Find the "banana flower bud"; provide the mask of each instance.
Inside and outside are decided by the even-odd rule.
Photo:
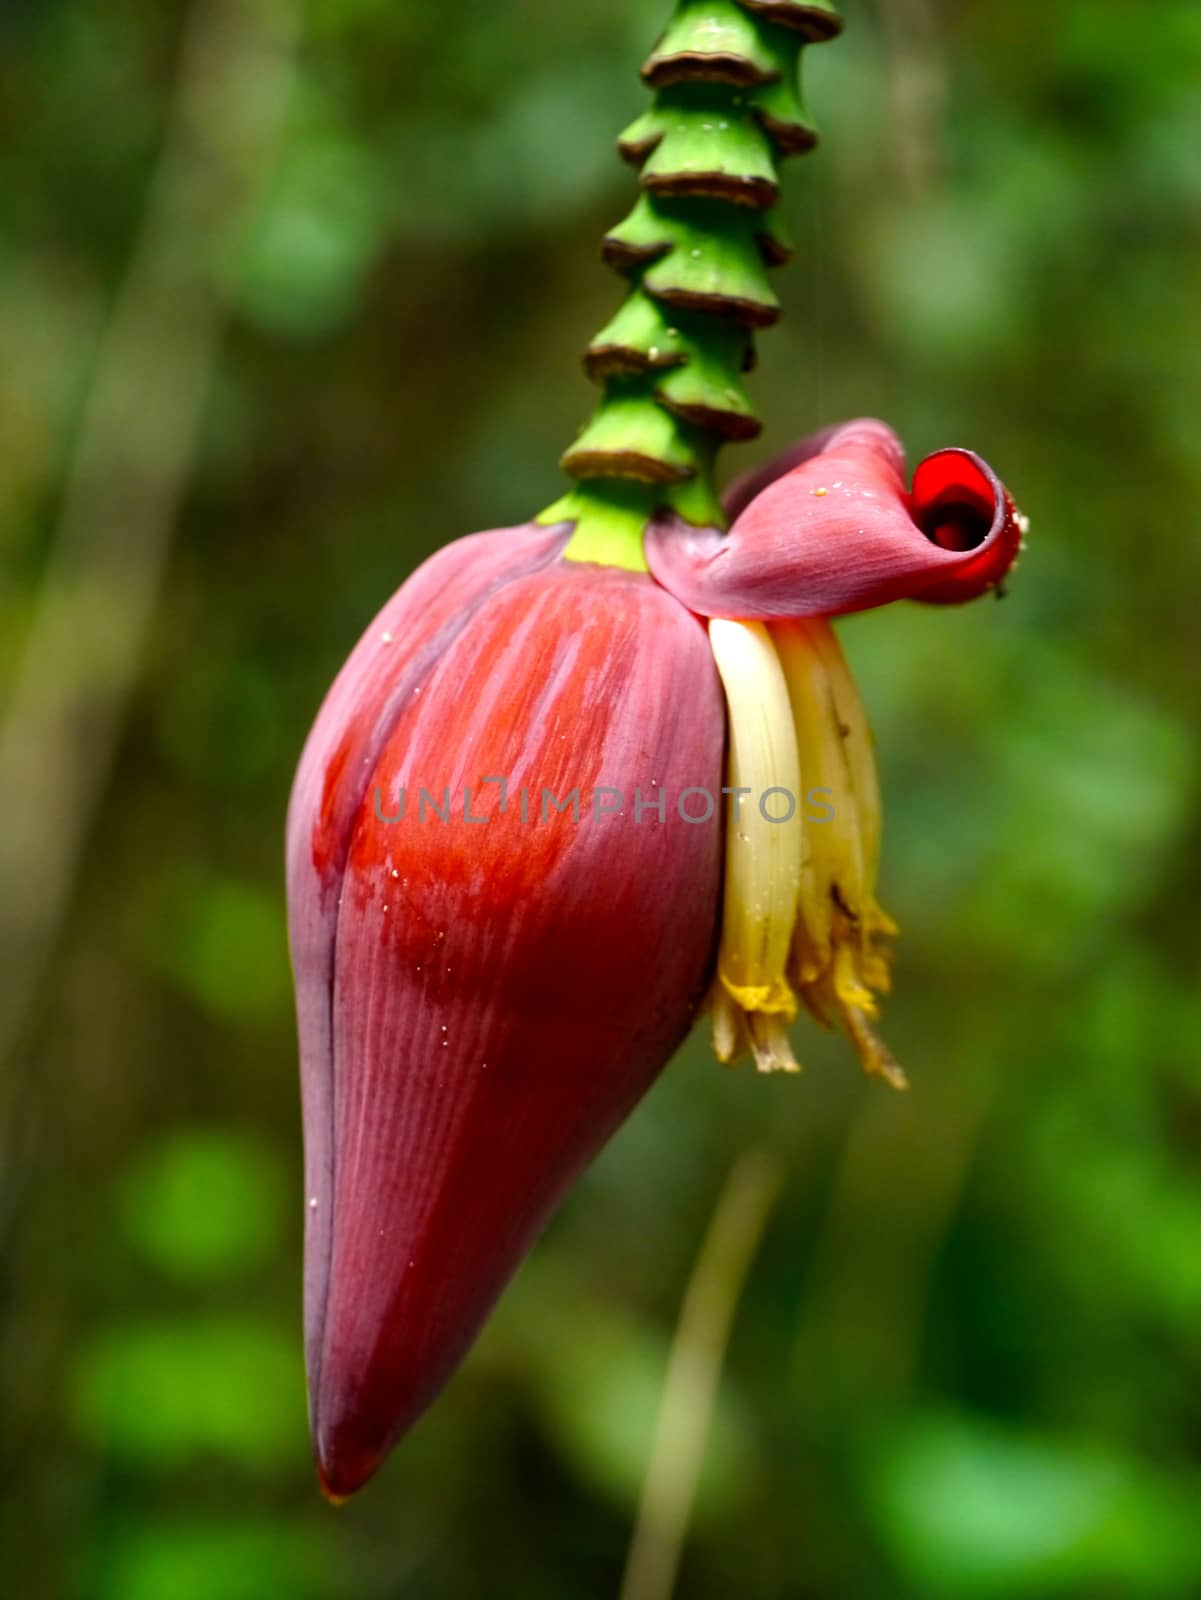
[[[893,925],[874,899],[881,807],[867,723],[828,617],[909,596],[946,603],[998,586],[1018,551],[1023,524],[992,470],[968,451],[942,451],[921,463],[907,492],[899,444],[883,423],[861,421],[825,432],[733,489],[729,534],[661,517],[646,532],[648,573],[565,557],[569,523],[477,533],[438,552],[401,587],[364,634],[329,692],[302,755],[288,815],[287,877],[301,1053],[307,1200],[305,1311],[311,1422],[322,1484],[334,1499],[357,1490],[445,1383],[560,1196],[647,1089],[707,1003],[721,1060],[751,1052],[762,1070],[796,1068],[787,1029],[800,1007],[847,1032],[866,1068],[898,1084],[904,1079],[873,1028]]]

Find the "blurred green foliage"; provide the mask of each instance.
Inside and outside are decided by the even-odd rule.
[[[749,1143],[775,1147],[790,1176],[741,1306],[679,1592],[690,1600],[1184,1597],[1201,1592],[1201,1077],[1199,711],[1201,244],[1201,10],[1193,0],[1064,0],[1054,7],[961,0],[848,0],[846,37],[813,56],[806,84],[825,142],[790,170],[786,204],[801,251],[779,282],[789,312],[753,380],[772,446],[838,417],[872,411],[894,422],[913,454],[960,441],[987,454],[1033,518],[1030,546],[1005,602],[946,615],[903,606],[845,626],[879,739],[887,805],[886,900],[905,928],[886,1032],[915,1083],[903,1100],[859,1082],[838,1043],[807,1036],[799,1084],[719,1071],[695,1039],[565,1206],[458,1378],[363,1499],[336,1517],[317,1498],[307,1458],[299,1330],[299,1137],[280,869],[282,814],[299,744],[328,680],[375,607],[430,549],[466,531],[526,518],[561,492],[554,460],[592,404],[576,353],[619,299],[595,245],[633,193],[611,142],[645,101],[635,71],[667,8],[664,0],[446,8],[373,0],[308,0],[277,159],[234,223],[197,246],[225,317],[154,631],[51,967],[5,1077],[17,1086],[0,1175],[0,1548],[11,1593],[107,1600],[611,1595],[616,1589],[679,1298],[721,1178]],[[117,0],[27,0],[0,13],[0,718],[32,624],[106,317],[123,281],[167,126],[190,6]]]

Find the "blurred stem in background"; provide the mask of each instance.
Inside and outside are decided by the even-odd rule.
[[[163,143],[141,226],[97,352],[48,566],[13,691],[0,728],[0,789],[6,810],[0,852],[0,1063],[18,1048],[70,900],[96,808],[104,792],[160,592],[226,318],[217,272],[220,251],[261,192],[279,146],[299,21],[297,0],[200,0],[188,21]],[[17,1099],[26,1075],[7,1070],[2,1078],[5,1099]],[[15,1107],[0,1104],[0,1125],[15,1144]],[[13,1165],[6,1151],[1,1165],[12,1189]]]
[[[948,80],[944,35],[929,0],[877,0],[888,51],[893,167],[908,196],[918,201],[941,179],[944,162],[945,127],[948,105]]]
[[[735,1310],[783,1178],[778,1160],[768,1152],[756,1149],[737,1160],[722,1190],[686,1290],[670,1355],[655,1435],[619,1600],[668,1600],[675,1585],[691,1507],[695,1495]]]

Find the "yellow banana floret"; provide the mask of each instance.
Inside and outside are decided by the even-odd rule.
[[[889,977],[887,954],[880,941],[897,930],[874,899],[881,835],[880,793],[870,731],[854,681],[829,621],[817,618],[773,624],[770,630],[788,686],[808,803],[803,831],[801,889],[789,973],[810,1011],[827,1024],[840,1019],[867,1070],[901,1087],[905,1076],[870,1027],[878,1009],[874,992],[887,992]]]
[[[721,1060],[732,1060],[749,1042],[760,1070],[797,1070],[785,1029],[798,1007],[786,974],[796,915],[801,866],[800,771],[788,688],[768,630],[761,624],[714,619],[709,623],[710,639],[729,708],[728,791],[724,900],[717,989],[713,1001],[715,1049]],[[790,797],[795,813],[789,821],[773,821],[769,791],[775,789]]]
[[[825,1027],[840,1021],[867,1071],[903,1088],[905,1076],[872,1027],[879,993],[887,992],[890,972],[884,940],[897,929],[874,899],[881,832],[880,796],[871,736],[856,687],[831,625],[821,618],[764,624],[714,619],[708,628],[729,711],[726,854],[722,933],[711,1007],[715,1053],[728,1063],[751,1051],[760,1070],[798,1070],[786,1029],[797,1013],[797,996]]]

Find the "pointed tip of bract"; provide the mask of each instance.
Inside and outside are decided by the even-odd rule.
[[[321,1494],[334,1507],[342,1507],[372,1479],[387,1457],[391,1444],[382,1442],[377,1435],[363,1429],[361,1418],[350,1416],[330,1422],[330,1417],[336,1413],[336,1406],[326,1407],[319,1423],[315,1422],[312,1431],[314,1462]]]
[[[333,1508],[338,1509],[346,1505],[352,1496],[348,1493],[346,1494],[336,1493],[330,1486],[319,1464],[317,1468],[318,1483],[323,1497]]]
[[[328,1503],[335,1508],[342,1508],[372,1478],[382,1462],[381,1457],[346,1456],[339,1452],[326,1452],[324,1456],[319,1452],[316,1457],[315,1464],[320,1491]]]

